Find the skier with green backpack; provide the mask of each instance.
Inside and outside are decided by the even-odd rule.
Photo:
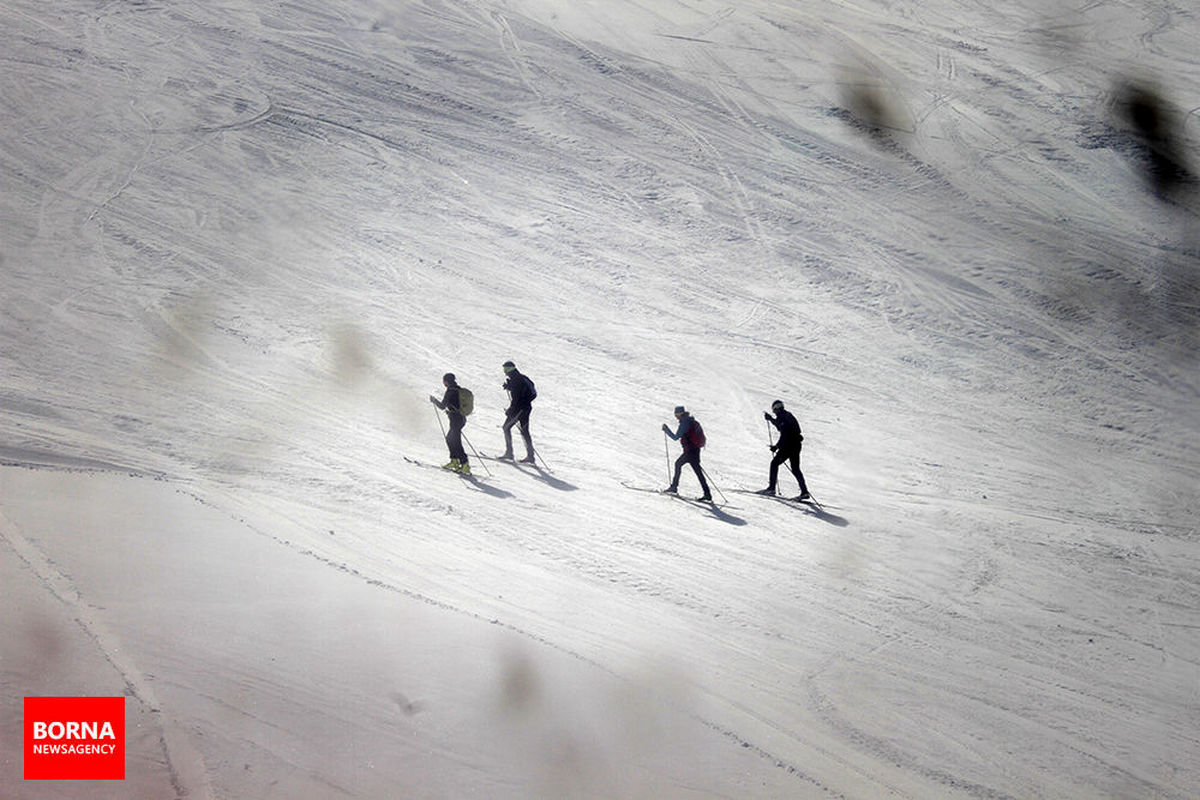
[[[449,431],[445,436],[451,460],[443,468],[465,475],[471,474],[468,458],[462,442],[462,433],[467,417],[473,412],[473,395],[470,390],[459,386],[453,373],[446,373],[443,378],[445,393],[441,400],[432,395],[428,398],[435,406],[446,412],[449,422]]]

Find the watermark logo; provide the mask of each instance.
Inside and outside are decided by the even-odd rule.
[[[125,776],[125,697],[25,697],[24,702],[24,779],[29,780],[123,780]]]

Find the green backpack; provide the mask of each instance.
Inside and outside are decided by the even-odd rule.
[[[470,390],[463,387],[458,387],[459,403],[458,411],[465,417],[470,415],[473,411],[473,407],[474,399],[473,394]]]

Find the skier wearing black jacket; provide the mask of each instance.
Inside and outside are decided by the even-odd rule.
[[[507,460],[514,459],[512,436],[513,425],[518,425],[526,450],[526,457],[522,459],[521,463],[535,464],[535,452],[531,437],[529,423],[533,400],[538,396],[532,380],[520,372],[512,361],[507,361],[502,365],[507,377],[502,387],[510,393],[510,403],[506,411],[506,420],[503,426],[506,445],[505,453],[500,458]]]
[[[775,400],[772,406],[775,416],[764,412],[765,419],[774,425],[780,435],[778,441],[769,448],[776,454],[770,465],[769,487],[759,493],[775,496],[776,490],[778,469],[785,461],[789,462],[790,470],[797,480],[801,491],[800,499],[809,499],[810,495],[807,489],[805,480],[799,466],[799,461],[803,439],[800,426],[794,415],[786,410],[781,400]]]
[[[700,450],[705,444],[704,436],[701,426],[686,410],[684,406],[676,406],[674,415],[679,422],[677,430],[673,433],[665,423],[662,427],[664,434],[681,443],[682,453],[674,464],[674,475],[671,484],[665,491],[669,493],[677,493],[682,468],[685,463],[691,465],[700,483],[703,493],[701,501],[712,502],[712,497],[700,461]]]
[[[446,442],[449,450],[450,462],[444,465],[445,469],[467,475],[471,474],[468,457],[462,443],[462,432],[466,422],[466,418],[460,409],[460,388],[453,373],[446,373],[443,378],[443,384],[446,390],[441,401],[431,394],[429,400],[436,406],[446,412],[449,420],[449,431],[446,435]]]

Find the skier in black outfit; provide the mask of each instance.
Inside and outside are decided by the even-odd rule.
[[[513,425],[518,425],[526,450],[526,457],[521,459],[521,463],[535,464],[535,453],[530,432],[529,421],[533,400],[538,396],[533,381],[519,371],[512,361],[506,361],[503,366],[507,377],[503,387],[510,395],[510,403],[506,411],[506,420],[503,426],[506,445],[505,453],[500,458],[507,460],[514,459],[512,436]]]
[[[684,406],[676,406],[675,417],[679,422],[678,429],[673,433],[665,423],[662,427],[663,432],[674,440],[681,442],[682,453],[675,463],[673,479],[670,486],[664,491],[670,493],[677,493],[683,464],[691,464],[701,486],[704,495],[699,500],[711,503],[712,497],[700,463],[700,450],[705,444],[701,426],[686,410]]]
[[[429,400],[436,406],[447,413],[449,421],[449,431],[446,435],[446,442],[449,450],[450,460],[443,468],[465,475],[471,474],[468,458],[462,443],[462,433],[467,418],[460,412],[460,397],[455,375],[447,372],[442,379],[446,390],[441,401],[431,394]]]
[[[794,415],[786,410],[781,400],[775,400],[772,406],[775,416],[765,412],[764,417],[776,427],[780,434],[779,440],[770,447],[775,454],[770,466],[769,486],[759,493],[770,495],[776,495],[777,476],[780,465],[788,461],[792,473],[798,481],[801,492],[799,499],[810,499],[805,480],[799,466],[799,461],[803,439],[800,426]]]

